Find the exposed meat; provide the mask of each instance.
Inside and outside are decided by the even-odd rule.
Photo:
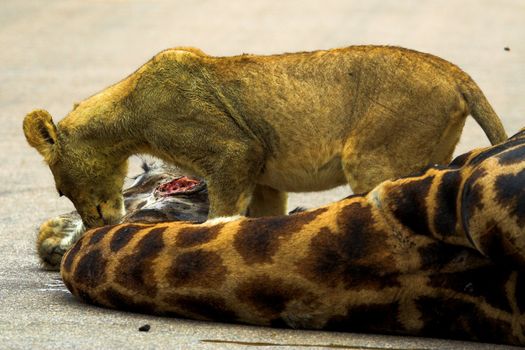
[[[155,190],[155,196],[169,196],[175,194],[186,192],[191,190],[201,183],[201,181],[187,177],[188,176],[181,176],[183,177],[178,177],[168,182],[162,184],[158,186]]]

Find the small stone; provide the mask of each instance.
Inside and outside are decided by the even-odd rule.
[[[510,51],[510,48],[508,47],[504,47],[505,52],[506,51]]]
[[[146,324],[140,327],[139,328],[138,330],[142,332],[148,332],[150,330],[151,326],[148,324]]]

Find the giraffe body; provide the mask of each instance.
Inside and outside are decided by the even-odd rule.
[[[383,182],[367,194],[353,196],[324,207],[288,216],[215,220],[197,224],[182,222],[165,222],[152,224],[128,223],[88,231],[63,257],[61,271],[64,282],[73,294],[87,302],[112,308],[186,318],[283,327],[437,337],[525,345],[525,274],[523,270],[525,259],[525,129],[501,145],[469,152],[457,158],[448,166],[430,168],[418,175]]]

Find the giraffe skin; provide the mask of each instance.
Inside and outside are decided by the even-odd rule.
[[[447,166],[434,166],[417,175],[383,182],[366,194],[352,196],[327,206],[288,216],[253,218],[244,217],[216,219],[199,224],[185,222],[129,223],[99,228],[87,232],[63,257],[61,267],[62,280],[75,296],[88,303],[123,310],[195,319],[282,327],[434,337],[519,345],[525,344],[525,130],[501,144],[472,151],[456,158]]]

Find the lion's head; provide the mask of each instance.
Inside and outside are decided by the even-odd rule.
[[[61,130],[54,124],[51,115],[45,110],[35,110],[27,115],[24,120],[23,129],[28,143],[40,153],[49,166],[54,177],[57,190],[60,195],[64,195],[70,199],[81,216],[86,227],[90,228],[119,222],[124,213],[122,190],[124,180],[127,170],[127,161],[115,162],[115,157],[109,152],[101,151],[87,140],[75,140],[67,131]]]

